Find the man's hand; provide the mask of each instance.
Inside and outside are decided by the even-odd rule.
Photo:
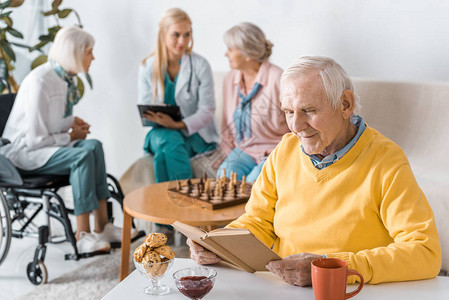
[[[215,254],[194,242],[189,238],[190,239],[187,239],[186,243],[190,248],[190,256],[192,260],[199,264],[207,265],[210,264],[214,264],[218,263],[223,260]]]
[[[159,112],[156,113],[149,110],[144,113],[145,118],[150,121],[158,124],[166,128],[175,129],[183,129],[187,127],[183,121],[179,121],[179,122],[173,120],[172,117],[167,114],[166,114]]]
[[[311,279],[311,262],[316,259],[324,257],[322,255],[318,255],[309,253],[302,253],[298,254],[292,255],[286,257],[281,260],[273,261],[269,262],[266,267],[270,271],[280,277],[289,284],[294,285],[305,287],[305,286],[309,286],[312,284]]]
[[[71,141],[82,139],[85,139],[88,133],[89,135],[90,131],[90,125],[79,117],[75,117],[72,126],[72,130],[70,133],[70,137]]]

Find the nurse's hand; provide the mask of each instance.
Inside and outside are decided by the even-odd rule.
[[[166,128],[175,129],[183,129],[187,127],[183,121],[175,121],[167,114],[166,114],[159,112],[156,113],[151,111],[145,111],[144,115],[148,121],[154,122]]]
[[[303,287],[312,285],[311,278],[311,262],[316,259],[324,257],[322,255],[318,255],[310,253],[301,253],[299,254],[291,255],[286,257],[281,260],[272,261],[267,264],[267,269],[278,276],[283,280],[289,284]]]
[[[215,264],[223,260],[215,254],[208,250],[204,248],[198,244],[194,242],[189,238],[190,239],[187,239],[186,243],[190,248],[190,256],[192,260],[199,264],[207,265],[210,264]]]

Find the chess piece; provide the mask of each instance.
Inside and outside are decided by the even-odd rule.
[[[204,186],[204,193],[209,193],[210,191],[210,181],[208,180],[206,180]]]
[[[240,187],[239,195],[240,193],[243,196],[247,195],[246,194],[246,177],[247,176],[243,175],[242,180]]]
[[[181,183],[178,179],[176,189],[178,191],[182,190],[181,189]]]
[[[237,183],[237,173],[235,172],[231,172],[231,180],[233,185],[236,185]]]
[[[219,196],[221,193],[221,186],[220,182],[218,182],[215,187],[215,196]]]
[[[228,184],[228,188],[226,189],[230,190],[234,184],[233,178],[234,176],[234,172],[231,172],[230,177],[229,183]]]

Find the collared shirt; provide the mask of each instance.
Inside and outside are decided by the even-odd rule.
[[[357,133],[349,143],[344,147],[338,151],[325,157],[321,160],[315,155],[310,155],[304,152],[302,145],[301,146],[301,150],[308,156],[309,156],[312,162],[317,169],[323,169],[331,165],[340,159],[353,147],[360,137],[366,128],[366,124],[363,118],[358,115],[354,115],[351,120],[351,121],[358,129]]]

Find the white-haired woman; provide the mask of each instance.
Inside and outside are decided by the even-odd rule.
[[[280,141],[283,135],[289,131],[284,114],[280,108],[279,93],[279,87],[282,70],[268,61],[272,51],[273,44],[266,39],[265,35],[259,27],[250,23],[240,23],[226,31],[224,35],[224,41],[228,49],[226,55],[232,70],[225,77],[223,87],[223,109],[221,149],[227,156],[218,169],[217,174],[221,175],[224,168],[228,177],[231,171],[236,172],[239,179],[245,176],[247,181],[252,182],[256,180],[268,155]]]
[[[93,53],[94,39],[90,34],[77,27],[65,27],[58,32],[49,53],[49,61],[30,72],[21,85],[5,129],[3,136],[11,141],[10,145],[1,148],[1,150],[19,170],[24,175],[39,174],[70,175],[70,183],[73,189],[74,207],[77,224],[76,238],[79,253],[89,253],[109,250],[111,242],[121,241],[121,230],[109,223],[107,218],[106,199],[111,196],[107,187],[104,155],[101,142],[94,140],[86,140],[90,125],[80,118],[73,115],[73,106],[77,104],[80,98],[76,83],[76,73],[87,72],[94,57]],[[93,211],[95,218],[94,234],[90,231],[89,214]]]
[[[144,150],[154,155],[154,169],[156,182],[192,178],[192,170],[189,159],[196,154],[214,150],[218,139],[214,116],[215,104],[213,81],[211,69],[206,59],[192,51],[193,43],[191,20],[183,10],[176,8],[167,10],[160,21],[156,49],[145,59],[139,70],[138,93],[138,104],[155,104],[178,105],[182,116],[181,121],[174,121],[168,114],[148,112],[146,116],[148,120],[157,124],[151,128],[145,139]]]

